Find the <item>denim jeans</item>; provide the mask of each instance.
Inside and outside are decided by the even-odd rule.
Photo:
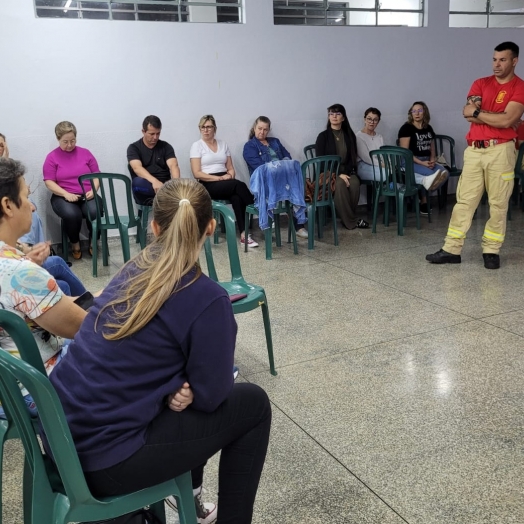
[[[86,291],[85,287],[75,274],[71,270],[63,259],[57,256],[49,256],[41,266],[45,269],[54,277],[63,293],[69,296],[79,296]]]
[[[361,180],[368,180],[375,181],[375,176],[374,172],[373,165],[367,163],[363,161],[358,161],[357,174]],[[377,180],[380,180],[380,172],[377,166]]]
[[[417,184],[423,184],[424,177],[432,175],[439,170],[446,170],[446,168],[439,164],[435,164],[434,168],[432,169],[429,168],[416,163],[414,163],[414,168],[415,180]],[[422,161],[426,161],[429,159],[426,157],[415,157]]]
[[[203,469],[207,460],[221,450],[219,473],[219,524],[249,524],[252,520],[253,507],[266,455],[271,423],[271,409],[268,397],[263,389],[253,384],[241,383],[235,384],[229,396],[212,414],[194,410],[190,406],[180,413],[175,412],[166,407],[150,424],[144,446],[129,458],[114,466],[95,472],[85,472],[86,479],[95,496],[111,496],[128,493],[166,481],[191,469],[194,489],[202,484]]]

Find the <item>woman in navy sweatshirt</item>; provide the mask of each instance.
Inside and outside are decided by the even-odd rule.
[[[199,523],[221,522],[244,524],[251,522],[254,501],[267,450],[271,419],[270,402],[262,389],[252,384],[233,384],[232,370],[237,327],[228,295],[220,286],[201,273],[198,258],[205,239],[213,234],[215,227],[210,196],[202,185],[193,180],[175,179],[165,183],[154,199],[152,229],[156,240],[124,266],[95,301],[64,359],[54,372],[51,379],[61,399],[87,481],[97,496],[124,494],[157,484],[191,469]],[[221,449],[222,453],[219,473],[220,513],[213,504],[202,504],[200,497],[204,464]]]

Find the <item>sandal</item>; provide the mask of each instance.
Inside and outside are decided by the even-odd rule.
[[[82,257],[82,251],[80,250],[72,250],[72,255],[75,260],[80,260]]]
[[[360,229],[367,229],[371,226],[370,225],[367,221],[363,219],[359,219],[357,222],[357,226],[356,227]]]

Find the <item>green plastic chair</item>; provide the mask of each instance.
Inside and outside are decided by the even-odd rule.
[[[220,214],[216,213],[214,213],[214,218],[216,219],[218,228],[215,228],[214,239],[214,244],[219,244],[219,228],[219,226],[222,233],[225,234],[225,226],[222,221],[221,218]],[[224,205],[230,205],[231,203],[229,200],[225,199],[223,200],[214,200],[214,202],[216,202],[220,203]]]
[[[94,191],[94,180],[100,180],[99,191],[102,199],[95,198],[97,212],[95,217],[89,217],[92,225],[93,276],[97,278],[97,260],[98,250],[97,239],[100,231],[101,237],[103,266],[109,266],[109,253],[107,231],[113,229],[119,229],[124,262],[130,260],[130,250],[128,230],[133,227],[137,227],[139,236],[143,235],[141,222],[135,214],[131,198],[131,182],[127,176],[122,174],[94,173],[79,176],[79,183],[83,186],[83,182],[89,182]],[[127,203],[127,215],[121,215],[118,209],[116,195],[125,195]]]
[[[332,217],[334,238],[334,245],[339,246],[336,218],[336,214],[330,181],[332,177],[324,176],[322,185],[320,182],[320,174],[325,172],[335,174],[338,176],[341,158],[336,155],[317,157],[305,161],[301,166],[304,179],[304,187],[306,187],[306,179],[315,183],[313,202],[306,202],[308,219],[308,250],[314,250],[314,236],[315,220],[317,223],[317,231],[319,240],[323,237],[323,229],[325,222],[325,212],[326,208],[330,208]]]
[[[6,351],[0,350],[0,396],[7,418],[8,425],[17,429],[24,448],[26,459],[24,475],[24,522],[28,524],[66,524],[70,522],[88,522],[114,518],[148,506],[161,522],[165,522],[164,499],[173,494],[178,502],[180,523],[196,524],[196,517],[190,472],[158,485],[122,496],[95,498],[87,486],[60,401],[46,374],[33,337],[23,320],[12,312],[0,311],[0,326],[8,332],[15,342],[22,356],[28,356],[37,363],[36,367],[14,357]],[[51,451],[56,461],[56,465],[42,451],[37,438],[37,432],[24,402],[19,383],[23,384],[32,396],[38,408],[40,421],[46,433]]]
[[[64,225],[64,221],[62,218],[61,223],[61,236],[62,250],[62,254],[61,256],[66,263],[68,262],[69,241]]]
[[[360,180],[361,184],[362,185],[366,186],[366,206],[368,210],[372,210],[373,194],[373,180]],[[304,153],[306,160],[311,159],[316,157],[316,153],[315,144],[312,144],[304,147]]]
[[[272,336],[268,305],[265,290],[260,286],[246,282],[242,274],[238,252],[234,214],[228,207],[213,201],[213,212],[220,214],[226,229],[226,238],[231,275],[231,281],[219,281],[213,257],[212,246],[209,237],[205,242],[204,247],[209,277],[225,289],[229,295],[240,294],[247,294],[247,297],[232,303],[234,315],[244,313],[260,307],[262,312],[271,375],[277,375],[274,362]]]
[[[275,227],[275,242],[277,247],[281,247],[280,215],[284,213],[288,215],[288,243],[293,242],[294,254],[298,254],[298,248],[295,229],[293,224],[291,207],[289,201],[280,202],[277,208],[273,210]],[[272,228],[273,220],[268,216],[269,224],[269,228],[264,230],[266,257],[266,260],[272,260]],[[245,232],[246,238],[249,233],[251,219],[253,215],[259,215],[259,209],[253,205],[246,206],[246,230]],[[248,250],[248,246],[246,242],[244,249],[246,253]]]
[[[435,135],[435,145],[437,157],[443,154],[447,161],[447,165],[449,173],[449,177],[459,177],[463,171],[456,166],[455,146],[455,142],[452,137],[445,135]],[[439,207],[445,207],[447,204],[447,198],[448,181],[442,185],[438,192],[439,200]]]
[[[397,220],[397,229],[398,235],[403,236],[403,229],[406,225],[407,209],[406,197],[415,197],[416,221],[417,229],[420,229],[420,214],[418,194],[419,187],[415,182],[413,167],[413,154],[408,149],[392,146],[388,147],[384,146],[381,149],[370,151],[370,157],[373,161],[375,183],[375,195],[372,230],[372,234],[376,232],[377,217],[380,197],[385,196],[384,222],[385,226],[389,226],[389,207],[390,199],[394,199],[396,204]]]

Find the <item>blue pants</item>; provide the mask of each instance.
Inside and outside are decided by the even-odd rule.
[[[69,296],[81,296],[86,290],[83,284],[71,270],[63,259],[57,256],[49,256],[41,266],[45,269],[54,277],[63,293]]]
[[[424,166],[414,163],[414,168],[415,180],[417,184],[423,184],[423,178],[427,176],[433,175],[436,171],[441,170],[446,170],[446,168],[439,164],[435,164],[434,168],[430,169]],[[415,157],[422,161],[426,161],[429,159],[426,157]]]
[[[363,161],[358,162],[357,174],[361,180],[368,180],[375,181],[373,165],[367,163]],[[377,179],[380,179],[380,174],[377,169]]]

